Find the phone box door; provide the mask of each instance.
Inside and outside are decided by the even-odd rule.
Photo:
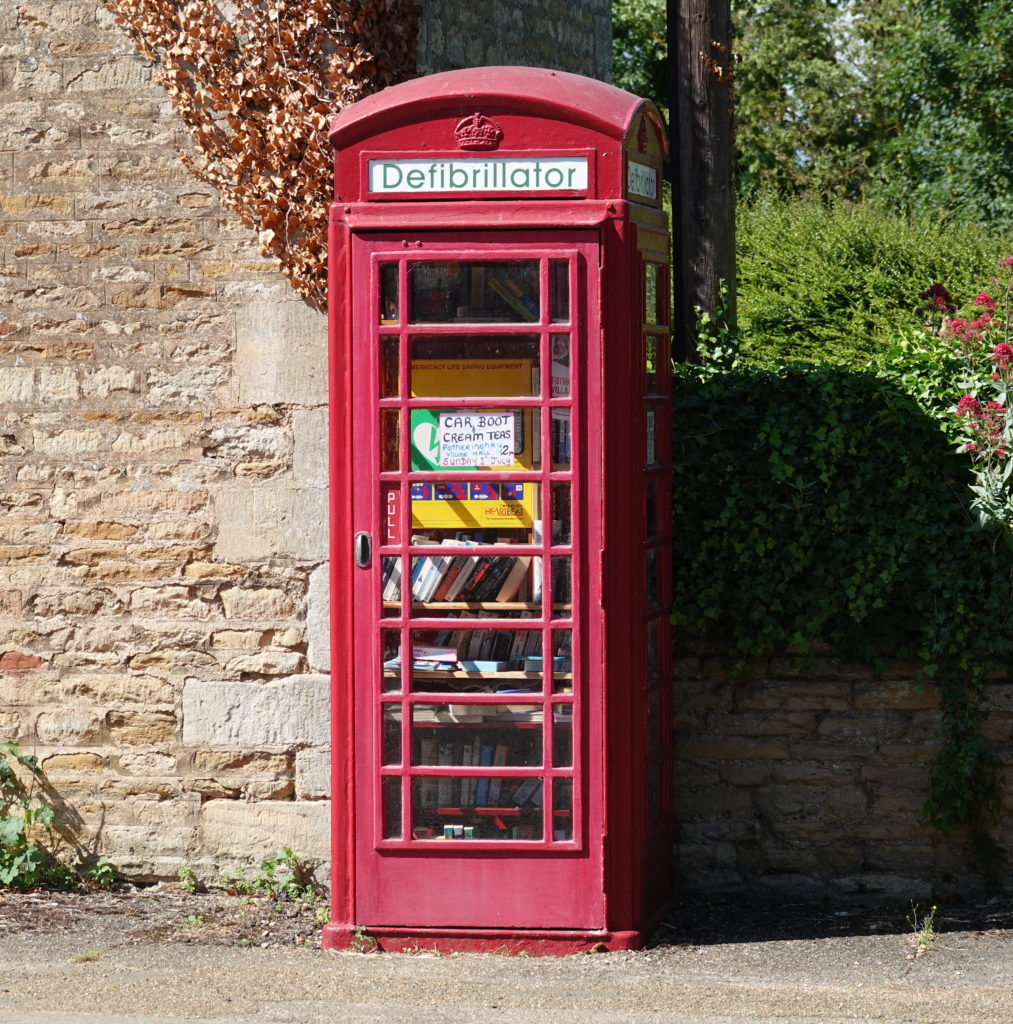
[[[596,233],[588,231],[477,234],[366,235],[353,238],[353,450],[362,458],[352,500],[353,530],[364,541],[355,575],[356,915],[365,926],[517,928],[602,928],[605,920],[602,886],[602,763],[600,594],[600,392]]]

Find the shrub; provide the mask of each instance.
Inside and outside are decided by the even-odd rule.
[[[768,197],[740,206],[737,222],[738,276],[738,311],[743,356],[758,365],[773,366],[793,359],[859,368],[898,343],[916,324],[920,293],[939,280],[955,294],[970,293],[994,270],[995,255],[1013,248],[1009,241],[974,228],[949,226],[943,217],[911,219],[863,204],[786,201]]]

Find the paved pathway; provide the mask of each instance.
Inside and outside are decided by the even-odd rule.
[[[118,944],[114,934],[101,950],[78,949],[81,940],[65,935],[6,935],[0,943],[0,1024],[317,1024],[589,1024],[636,1024],[666,1022],[685,1024],[842,1024],[868,1020],[894,1024],[1011,1024],[1013,1020],[1013,931],[943,933],[919,958],[904,935],[876,935],[660,948],[643,953],[596,954],[553,959],[466,955],[456,956],[327,953],[316,949],[246,949],[180,944]]]

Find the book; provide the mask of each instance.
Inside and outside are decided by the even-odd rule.
[[[471,804],[473,799],[474,779],[465,777],[460,780],[460,794],[459,799],[462,806],[466,806]],[[462,745],[460,763],[464,766],[470,766],[472,760],[474,743],[479,741],[477,735],[474,741],[467,741]]]
[[[386,581],[383,588],[382,595],[382,600],[390,603],[397,602],[400,598],[401,560],[397,557],[390,557],[390,562],[389,573],[385,572]]]
[[[512,601],[518,594],[526,582],[532,560],[531,556],[517,556],[512,559],[512,563],[509,571],[506,575],[495,597],[496,602],[505,602]]]
[[[417,661],[444,662],[457,663],[457,650],[451,646],[441,646],[418,644],[412,644],[413,660]]]
[[[496,630],[494,640],[489,653],[489,660],[505,664],[509,663],[510,653],[512,649],[514,635],[514,630]]]
[[[512,556],[498,556],[493,558],[487,575],[484,581],[478,586],[472,599],[478,601],[490,601],[494,600],[500,589],[504,580],[512,568],[513,560]]]
[[[479,660],[486,631],[482,630],[473,630],[470,635],[468,645],[466,658],[461,660],[475,661]]]
[[[494,777],[489,780],[490,784],[488,794],[488,801],[490,806],[498,806],[501,794],[503,781],[502,777]],[[494,767],[504,767],[507,763],[509,752],[509,746],[506,744],[499,744],[495,746],[492,763]]]
[[[438,801],[440,806],[453,806],[455,789],[454,783],[459,781],[450,776],[440,776],[437,781]],[[454,762],[454,751],[452,742],[440,742],[438,746],[438,762],[440,766],[451,766]]]
[[[437,780],[433,778],[420,778],[415,780],[415,791],[417,794],[417,804],[422,809],[434,809],[439,805]]]
[[[540,796],[541,780],[537,778],[529,778],[522,780],[511,796],[518,808],[531,801],[536,791]]]
[[[424,556],[416,556],[411,559],[412,564],[411,575],[411,596],[413,600],[418,600],[418,591],[421,578],[426,568],[427,558]],[[413,537],[413,543],[425,543],[424,539],[421,541]]]
[[[508,661],[474,660],[464,660],[460,662],[460,668],[464,671],[472,672],[489,673],[508,671],[512,663]]]
[[[476,806],[488,806],[489,785],[492,780],[488,777],[480,777],[477,782],[475,800]],[[482,744],[479,763],[480,767],[488,767],[492,765],[494,750],[493,746],[488,744]]]
[[[451,600],[449,594],[461,572],[467,567],[473,564],[473,559],[477,556],[461,555],[453,555],[451,560],[438,586],[430,599],[435,602],[441,602]],[[460,547],[466,547],[475,546],[476,541],[458,538],[442,542],[450,545]]]
[[[479,562],[467,583],[458,594],[458,600],[467,601],[476,601],[489,599],[480,596],[496,586],[496,579],[502,580],[502,576],[509,570],[509,566],[504,568],[501,563],[508,557],[489,554],[478,556]]]
[[[486,278],[486,285],[515,312],[519,315],[522,321],[529,322],[539,320],[539,311],[537,303],[534,298],[524,291],[509,277],[500,277],[490,273]]]
[[[472,631],[464,629],[458,629],[453,632],[449,646],[453,647],[457,653],[457,657],[459,661],[467,658],[468,648],[472,635]],[[472,619],[477,617],[475,613],[469,610],[460,612],[459,619]]]
[[[480,563],[481,556],[477,555],[466,556],[465,561],[452,585],[448,589],[445,595],[445,600],[450,602],[461,599],[461,593],[473,577]]]
[[[420,583],[418,598],[419,602],[427,602],[432,601],[434,595],[454,560],[454,555],[449,553],[445,555],[427,556],[428,567]],[[442,546],[459,546],[461,542],[455,539],[448,539],[440,541]]]

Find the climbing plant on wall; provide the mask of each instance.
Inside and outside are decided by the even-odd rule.
[[[157,77],[192,136],[193,150],[182,158],[194,173],[217,188],[224,202],[257,231],[263,254],[276,257],[294,287],[316,306],[325,305],[327,216],[331,193],[331,156],[325,129],[340,107],[411,75],[415,66],[417,14],[413,0],[242,0],[228,5],[212,0],[105,0],[143,58],[157,66]]]

